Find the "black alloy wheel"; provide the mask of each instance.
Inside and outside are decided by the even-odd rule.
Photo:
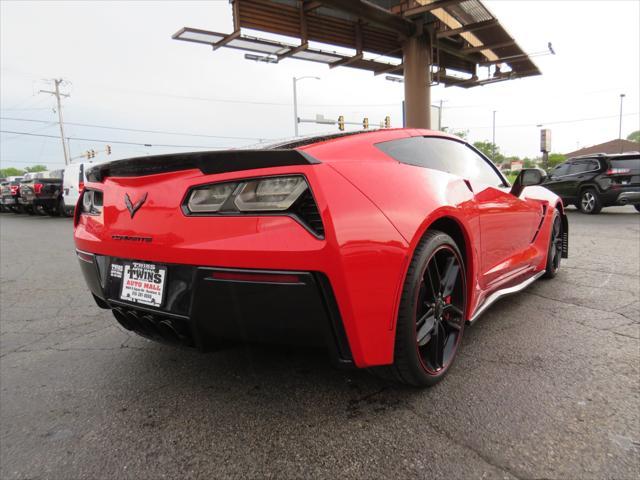
[[[596,214],[600,212],[602,207],[600,200],[596,191],[592,188],[587,188],[581,192],[580,198],[578,206],[581,212],[588,214]]]
[[[562,222],[557,211],[554,215],[550,239],[545,273],[543,278],[554,278],[559,270],[562,256],[562,245],[563,241]]]
[[[465,298],[462,262],[458,254],[451,246],[443,245],[434,252],[430,258],[423,273],[418,295],[416,310],[416,343],[422,365],[428,374],[435,375],[449,366],[453,360],[464,328],[464,304]]]
[[[416,249],[405,279],[398,315],[393,365],[374,369],[381,376],[414,386],[421,387],[434,385],[443,377],[452,365],[463,335],[467,302],[465,267],[459,248],[450,236],[440,231],[428,231]]]

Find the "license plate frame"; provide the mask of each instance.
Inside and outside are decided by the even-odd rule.
[[[122,267],[121,287],[119,293],[119,300],[142,306],[157,308],[161,308],[164,303],[167,287],[168,266],[147,262],[130,261],[121,263]]]

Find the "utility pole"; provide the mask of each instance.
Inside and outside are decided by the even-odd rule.
[[[493,111],[493,126],[492,131],[493,129],[492,140],[492,161],[495,162],[495,146],[496,148],[495,139],[495,127],[496,111]]]
[[[61,101],[60,97],[68,97],[71,95],[67,94],[60,93],[60,85],[63,83],[63,79],[54,79],[55,91],[44,90],[40,90],[40,93],[46,93],[54,95],[56,97],[60,131],[64,155],[65,165],[69,165],[69,155],[68,146],[65,140],[62,109]]]
[[[442,131],[442,119],[443,105],[443,101],[444,100],[440,99],[439,104],[438,127],[438,131]]]
[[[623,139],[622,138],[622,121],[623,103],[623,99],[625,96],[624,92],[623,94],[620,94],[620,106],[619,127],[619,140]],[[620,142],[620,153],[623,153],[623,149],[622,142]]]

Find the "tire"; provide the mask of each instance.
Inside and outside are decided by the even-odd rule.
[[[549,244],[546,264],[545,269],[545,273],[542,278],[551,279],[555,277],[559,271],[562,255],[562,222],[559,214],[556,210],[554,213]]]
[[[640,204],[635,204],[634,207],[636,210],[636,211],[640,213]]]
[[[58,201],[52,207],[48,207],[44,209],[47,214],[52,217],[56,217],[61,215],[60,205],[60,201]]]
[[[70,216],[68,212],[67,211],[66,205],[64,201],[64,198],[60,197],[57,208],[60,217],[68,217]]]
[[[456,244],[450,236],[440,231],[430,231],[425,234],[415,252],[407,273],[403,288],[397,319],[394,358],[394,363],[387,367],[379,367],[373,371],[385,378],[391,378],[402,383],[418,387],[432,386],[443,378],[453,363],[464,332],[467,297],[465,271],[463,258]]]
[[[578,202],[578,207],[581,212],[587,214],[597,214],[602,210],[602,205],[598,194],[594,188],[587,188],[582,190],[580,195],[580,199]]]

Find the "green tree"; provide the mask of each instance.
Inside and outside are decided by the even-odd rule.
[[[44,165],[36,165],[29,167],[25,167],[25,171],[31,173],[46,171],[48,170],[46,166]]]
[[[7,167],[9,168],[0,169],[0,178],[6,178],[12,176],[19,176],[23,174],[24,174],[24,170],[19,169],[14,167]]]
[[[566,160],[566,156],[560,153],[550,153],[548,157],[548,167],[549,169],[553,168]]]
[[[631,141],[638,142],[640,143],[640,130],[638,130],[631,133],[627,136],[627,140]]]
[[[442,127],[442,131],[449,134],[457,136],[465,140],[467,139],[468,135],[468,130],[461,130],[449,129],[451,128],[444,126],[446,127]]]
[[[473,146],[480,151],[490,159],[492,160],[494,164],[499,165],[505,162],[506,159],[504,155],[500,153],[499,147],[491,142],[485,141],[478,141],[473,143]],[[495,158],[494,155],[494,149],[495,151]]]

